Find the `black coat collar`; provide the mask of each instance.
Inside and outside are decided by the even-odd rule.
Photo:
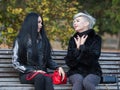
[[[78,32],[74,34],[74,37],[77,37],[78,34],[81,38],[83,35],[89,35],[87,36],[91,37],[95,36],[95,31],[92,29],[90,29],[86,31],[80,33]]]

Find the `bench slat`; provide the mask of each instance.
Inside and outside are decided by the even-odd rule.
[[[34,90],[34,89],[33,85],[29,84],[20,84],[19,77],[18,79],[19,75],[18,73],[12,66],[12,50],[10,49],[0,49],[0,90]],[[119,87],[120,85],[120,69],[119,71],[120,67],[120,52],[102,52],[100,58],[99,57],[99,62],[101,66],[103,73],[103,75],[110,75],[114,76],[113,75],[117,76],[119,83]],[[64,58],[67,53],[65,50],[54,50],[52,54],[52,57],[55,62],[59,64],[58,65],[62,66],[66,72],[68,70],[68,66],[66,66]],[[117,85],[116,83],[114,84],[100,84],[96,87],[97,89],[98,90],[107,90],[107,87],[110,90],[117,90]],[[67,84],[65,85],[54,85],[55,90],[71,90],[71,84]],[[53,72],[53,70],[50,70],[48,69],[49,72]]]

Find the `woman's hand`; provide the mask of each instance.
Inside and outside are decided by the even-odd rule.
[[[85,42],[88,36],[89,35],[83,35],[81,38],[78,34],[77,38],[74,38],[77,48],[78,50],[81,44],[82,46]]]
[[[89,35],[83,35],[81,38],[80,45],[83,45],[85,42],[88,36]]]
[[[36,70],[33,72],[39,72],[45,74],[46,72],[42,70]]]
[[[65,73],[62,67],[60,67],[59,66],[58,71],[60,75],[61,77],[62,75],[62,81],[63,81],[65,77]]]
[[[81,39],[79,35],[77,35],[77,38],[74,38],[77,48],[78,49],[79,49],[81,41]]]

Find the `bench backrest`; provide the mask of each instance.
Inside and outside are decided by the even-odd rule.
[[[100,64],[102,68],[103,74],[106,75],[114,75],[118,77],[120,81],[120,52],[116,53],[118,52],[113,53],[115,52],[111,53],[113,52],[109,53],[111,52],[102,52],[100,57],[99,60]],[[16,72],[12,66],[11,62],[12,54],[12,50],[10,49],[1,49],[0,52],[0,81],[12,81],[12,80],[16,82],[19,82],[18,78],[14,79],[12,78],[18,77],[18,73]],[[60,50],[56,51],[58,50],[54,50],[52,54],[52,57],[54,61],[58,63],[58,65],[62,66],[66,72],[68,69],[68,68],[65,63],[64,58],[65,54],[66,56],[67,51]],[[51,71],[50,69],[49,71]]]

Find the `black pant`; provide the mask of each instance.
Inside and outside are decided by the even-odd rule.
[[[20,79],[21,83],[24,84],[34,84],[35,88],[35,90],[54,90],[52,82],[52,79],[49,77],[45,76],[41,74],[36,75],[32,80],[26,80],[26,75],[28,74],[25,74],[21,76]]]

